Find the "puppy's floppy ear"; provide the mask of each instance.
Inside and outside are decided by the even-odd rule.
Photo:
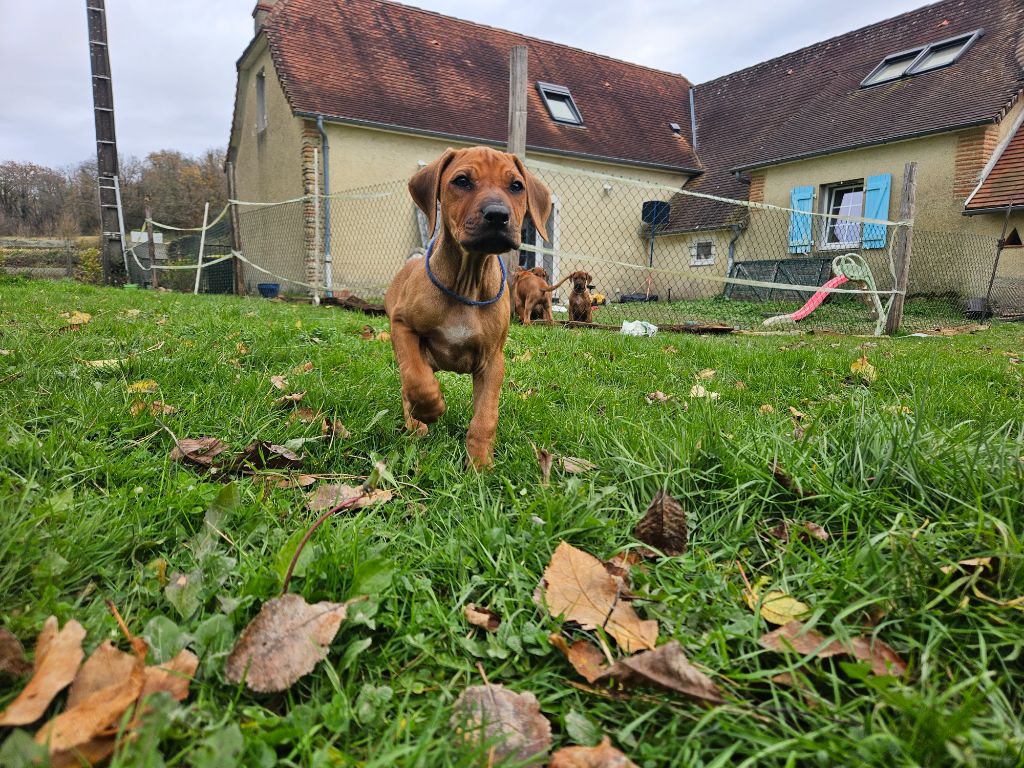
[[[434,234],[436,219],[437,204],[440,193],[440,182],[443,172],[456,154],[456,150],[448,148],[441,157],[417,171],[410,180],[408,186],[412,198],[417,206],[427,216],[430,236]]]
[[[550,234],[547,230],[547,222],[552,210],[552,201],[550,192],[546,185],[527,170],[519,157],[513,156],[515,165],[524,178],[527,195],[528,210],[534,226],[545,242],[550,242]]]

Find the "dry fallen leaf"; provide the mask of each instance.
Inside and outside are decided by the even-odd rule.
[[[294,375],[302,375],[310,372],[314,370],[314,365],[311,361],[307,361],[292,369],[291,372]]]
[[[517,766],[543,766],[551,744],[551,730],[549,721],[541,714],[537,700],[531,692],[516,693],[500,685],[480,685],[466,688],[453,705],[451,724],[457,736],[469,746],[488,745],[488,759],[491,764],[515,761]]]
[[[270,381],[273,387],[277,389],[282,391],[286,389],[288,385],[288,381],[286,377],[282,375],[274,375],[270,377]]]
[[[100,369],[113,368],[117,367],[126,361],[125,359],[101,359],[99,360],[80,360],[81,363],[90,367]]]
[[[962,570],[966,572],[971,572],[985,569],[991,566],[992,557],[978,557],[961,560],[952,565],[941,566],[940,571],[945,574],[949,574],[955,570]]]
[[[586,640],[577,640],[570,646],[560,634],[552,634],[548,637],[552,645],[562,653],[574,668],[588,683],[592,683],[607,670],[607,660],[601,650]]]
[[[545,600],[551,615],[579,623],[585,629],[604,628],[627,653],[653,648],[658,637],[658,622],[651,620],[641,620],[627,600],[623,600],[619,583],[607,571],[601,561],[563,541],[556,549],[544,573]]]
[[[710,380],[714,378],[716,374],[716,370],[714,369],[706,368],[697,373],[694,377],[698,380]]]
[[[578,474],[587,472],[596,469],[597,465],[587,460],[576,457],[562,456],[559,460],[564,471],[571,474]]]
[[[594,682],[616,682],[626,686],[647,685],[675,692],[702,703],[717,704],[724,702],[719,689],[709,677],[690,663],[677,640],[655,649],[619,660],[605,670]]]
[[[800,524],[806,533],[807,537],[815,539],[823,542],[828,541],[830,537],[827,531],[821,525],[811,522],[805,521]]]
[[[196,439],[185,438],[178,441],[175,447],[170,453],[171,460],[194,464],[206,467],[212,466],[214,459],[228,449],[228,445],[217,438],[211,437],[204,437]]]
[[[389,342],[391,337],[389,331],[382,331],[376,335],[376,340],[382,342]]]
[[[274,405],[284,405],[290,402],[292,403],[301,401],[304,397],[306,393],[303,391],[284,395],[274,399],[273,402]]]
[[[463,609],[464,615],[469,624],[483,629],[488,632],[495,632],[499,628],[501,621],[500,617],[494,610],[484,607],[479,607],[472,603],[467,603]]]
[[[57,694],[72,682],[83,658],[82,642],[85,636],[85,629],[76,621],[70,620],[58,632],[58,619],[50,615],[37,639],[32,678],[18,696],[0,715],[0,726],[28,725],[39,719]]]
[[[800,411],[794,407],[790,405],[789,410],[791,415],[793,419],[800,421],[806,418],[806,414]]]
[[[341,420],[337,419],[330,420],[324,419],[321,430],[322,434],[326,436],[335,437],[342,439],[347,439],[352,436]]]
[[[361,496],[363,492],[361,487],[339,484],[324,484],[308,495],[307,507],[314,512],[323,511],[332,508],[349,499]],[[365,507],[389,501],[393,495],[389,489],[374,489],[369,494],[352,504],[352,509]]]
[[[19,639],[6,628],[0,626],[0,673],[5,673],[13,677],[25,677],[32,671],[32,665],[26,660],[24,649]]]
[[[348,603],[321,602],[310,605],[299,595],[287,593],[264,604],[259,613],[242,632],[225,665],[225,677],[229,683],[237,684],[243,680],[250,689],[257,692],[277,692],[285,690],[299,679],[313,670],[318,662],[326,658],[330,644],[347,614]]]
[[[35,736],[35,742],[46,745],[51,755],[68,752],[88,743],[115,725],[137,700],[144,682],[144,663],[148,648],[145,641],[136,638],[132,641],[133,649],[132,665],[127,668],[127,674],[117,679],[110,678],[107,685],[94,690],[75,705],[68,708],[41,728]]]
[[[672,397],[672,395],[666,394],[659,390],[650,393],[645,396],[645,398],[648,404],[661,403],[669,401]]]
[[[156,381],[148,379],[141,380],[128,385],[127,390],[129,393],[138,394],[150,394],[155,393],[160,388]]]
[[[375,333],[373,328],[369,325],[365,325],[359,333],[360,337],[365,340],[370,340],[374,338]]]
[[[687,520],[685,511],[679,502],[663,490],[658,490],[643,516],[634,529],[634,536],[640,541],[663,552],[670,557],[679,556],[686,552],[688,539]]]
[[[70,709],[77,706],[93,694],[119,682],[130,675],[136,661],[135,657],[116,648],[110,640],[106,640],[92,652],[79,669],[68,692],[66,708]]]
[[[770,466],[770,470],[776,482],[786,491],[800,499],[805,499],[815,496],[813,492],[801,488],[795,480],[786,472],[777,459],[773,459]]]
[[[611,746],[610,738],[605,736],[599,745],[594,747],[582,746],[566,747],[555,751],[547,768],[638,768],[638,766],[619,750]]]
[[[301,407],[296,409],[289,415],[288,422],[293,423],[297,421],[306,424],[312,423],[317,420],[318,414],[314,412],[312,408],[308,407]]]
[[[763,414],[769,414],[774,413],[775,409],[771,404],[763,404],[759,407],[759,411]]]
[[[715,400],[719,399],[720,395],[718,392],[713,392],[706,390],[702,385],[696,384],[690,390],[690,398]]]
[[[760,600],[760,614],[767,622],[778,625],[784,625],[793,620],[806,615],[811,610],[808,606],[783,592],[779,591],[769,591],[761,598],[756,589],[744,590],[744,599],[751,610],[757,612]]]
[[[275,487],[284,489],[291,488],[305,488],[317,483],[318,476],[303,474],[297,475],[291,475],[287,477],[278,477],[273,483]]]
[[[535,447],[534,449],[542,475],[542,486],[547,487],[550,483],[550,477],[553,460],[553,455],[548,449],[538,449]]]
[[[161,401],[157,400],[148,404],[143,401],[135,401],[129,406],[129,411],[132,416],[137,416],[147,410],[152,416],[173,415],[178,409]]]
[[[847,645],[838,640],[827,641],[824,636],[812,629],[807,628],[802,622],[793,620],[775,630],[760,637],[758,642],[764,648],[781,653],[789,650],[819,658],[826,658],[838,655],[848,655],[870,664],[873,674],[902,676],[906,670],[906,665],[889,645],[878,639],[872,640],[863,636],[854,636]]]
[[[850,366],[850,372],[868,384],[873,383],[877,378],[877,373],[876,369],[868,360],[866,355],[862,355],[859,359],[853,362]]]
[[[747,386],[745,382],[741,380],[737,380],[734,384],[734,388],[737,390],[742,391],[747,389]]]
[[[241,455],[232,462],[232,466],[238,468],[249,471],[256,471],[268,469],[282,470],[300,468],[303,462],[303,457],[286,447],[270,443],[266,441],[257,441],[246,446]]]
[[[144,683],[139,696],[140,701],[144,700],[147,696],[161,692],[166,692],[176,701],[184,701],[187,697],[190,684],[198,667],[199,660],[197,656],[187,649],[183,649],[171,660],[163,664],[145,667],[144,674]]]
[[[72,312],[61,313],[61,317],[66,319],[66,326],[71,329],[75,330],[82,325],[89,323],[92,318],[91,314],[76,310]]]

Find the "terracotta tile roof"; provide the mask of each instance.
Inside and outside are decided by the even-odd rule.
[[[688,183],[687,188],[728,197],[746,196],[746,187],[729,172],[752,168],[998,121],[1015,102],[1022,87],[1024,4],[1018,0],[944,0],[696,86],[697,152],[708,173]],[[866,89],[859,84],[886,56],[983,28],[985,32],[954,65]],[[687,201],[673,212],[672,224],[678,228],[713,225],[716,207]],[[729,212],[729,207],[718,206],[717,213]]]
[[[700,168],[689,141],[689,81],[680,75],[662,72],[572,48],[382,0],[279,0],[264,26],[276,68],[293,111],[302,114],[321,113],[325,117],[503,144],[507,137],[508,61],[512,45],[529,47],[528,148],[683,170]],[[568,87],[584,119],[584,128],[556,123],[550,117],[536,89],[537,80]],[[682,135],[675,135],[668,126],[671,121],[683,127]]]
[[[980,184],[967,201],[965,208],[968,213],[974,213],[996,209],[1005,209],[1011,205],[1024,207],[1024,130],[1018,129]]]

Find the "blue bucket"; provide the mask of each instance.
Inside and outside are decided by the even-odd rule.
[[[261,296],[270,299],[276,298],[279,294],[280,288],[280,284],[276,283],[260,283],[256,285]]]

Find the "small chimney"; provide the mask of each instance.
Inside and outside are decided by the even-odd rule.
[[[276,2],[276,0],[259,0],[256,5],[253,12],[254,24],[254,33],[258,34],[264,25],[266,19]]]

